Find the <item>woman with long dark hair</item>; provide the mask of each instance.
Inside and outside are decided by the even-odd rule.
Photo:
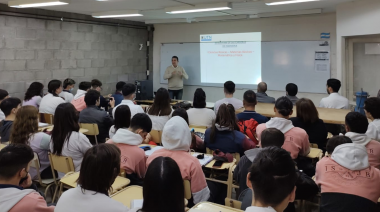
[[[234,107],[230,104],[222,104],[219,108],[217,116],[215,121],[212,127],[206,130],[205,135],[205,140],[204,142],[206,147],[212,150],[219,150],[225,153],[240,153],[241,156],[244,155],[244,151],[251,149],[256,147],[255,143],[251,140],[247,138],[244,134],[239,131],[237,124],[237,120]]]
[[[40,113],[55,114],[55,111],[58,105],[66,102],[65,101],[65,100],[60,97],[59,96],[59,95],[62,91],[62,82],[58,80],[53,80],[49,82],[48,87],[48,94],[47,94],[42,98],[39,110]]]
[[[71,103],[63,103],[58,106],[54,118],[54,126],[51,137],[50,149],[52,153],[56,155],[63,156],[71,157],[73,160],[75,168],[75,171],[79,171],[82,161],[84,155],[87,150],[92,147],[92,146],[88,138],[83,134],[79,132],[80,126],[79,128],[77,111]]]
[[[181,174],[180,169],[176,162],[170,157],[157,157],[152,161],[147,170],[146,175],[143,186],[143,199],[144,197],[143,207],[140,209],[132,209],[131,212],[163,212],[161,211],[170,212],[185,212],[184,195],[184,189],[183,180]]]
[[[157,90],[154,101],[153,105],[149,108],[147,113],[151,119],[153,124],[153,130],[159,130],[161,131],[166,123],[171,117],[173,112],[172,108],[170,104],[171,101],[168,90],[164,88],[161,88]]]
[[[127,129],[130,127],[131,117],[131,113],[128,105],[120,105],[120,106],[116,108],[115,114],[114,125],[112,126],[111,127],[109,131],[109,138],[112,139],[112,138],[116,133],[118,129]]]
[[[91,148],[85,153],[77,182],[78,186],[75,188],[70,189],[62,194],[55,208],[56,212],[76,211],[87,212],[102,212],[106,211],[121,212],[125,212],[130,211],[123,204],[109,197],[109,192],[112,188],[112,184],[113,184],[120,171],[120,150],[115,145],[109,144],[100,144]]]
[[[38,82],[33,82],[28,88],[23,101],[23,106],[29,105],[39,108],[42,98],[43,94],[43,90],[44,86],[42,83]]]
[[[47,179],[52,178],[52,173],[50,168],[50,164],[48,156],[49,148],[49,143],[52,137],[47,134],[38,131],[38,110],[36,107],[29,105],[21,107],[17,112],[12,128],[10,139],[11,143],[18,144],[26,144],[30,146],[38,155],[41,166],[40,169],[40,174],[42,179]],[[30,171],[31,179],[37,179],[37,170],[31,166]]]
[[[211,127],[214,120],[215,120],[216,116],[214,111],[210,109],[206,108],[206,94],[203,90],[202,88],[197,88],[194,94],[193,104],[193,108],[192,108],[188,110],[187,111],[189,118],[190,125],[201,126]]]

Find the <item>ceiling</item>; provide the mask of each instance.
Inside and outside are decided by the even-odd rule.
[[[318,2],[309,2],[293,4],[273,6],[267,6],[264,2],[264,0],[177,0],[110,0],[106,1],[88,0],[71,0],[70,5],[48,7],[44,7],[43,9],[91,15],[90,13],[123,10],[139,10],[145,16],[124,18],[123,19],[143,22],[148,20],[171,19],[181,19],[202,17],[244,15],[253,15],[261,13],[290,11],[312,9],[322,9],[323,12],[331,12],[335,11],[337,5],[344,2],[349,2],[354,0],[322,0]],[[231,2],[233,6],[233,9],[217,12],[205,12],[197,13],[177,14],[173,15],[165,13],[164,7],[182,6],[189,4],[198,4],[222,2],[227,2],[225,1]],[[0,3],[7,4],[8,0],[0,0]]]

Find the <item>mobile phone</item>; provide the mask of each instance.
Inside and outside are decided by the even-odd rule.
[[[213,168],[221,168],[221,166],[222,166],[224,162],[222,161],[216,161],[213,166]]]

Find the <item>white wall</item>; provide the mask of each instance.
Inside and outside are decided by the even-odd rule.
[[[199,42],[199,34],[206,34],[230,33],[247,32],[262,32],[262,41],[299,41],[320,40],[320,32],[331,32],[331,77],[337,77],[336,64],[336,17],[335,13],[329,13],[328,14],[301,16],[293,16],[273,18],[254,19],[233,21],[196,23],[186,24],[163,24],[155,25],[154,37],[153,62],[153,73],[154,89],[156,90],[161,87],[167,87],[167,84],[161,84],[159,79],[160,59],[160,53],[161,43],[190,42]],[[214,102],[224,97],[223,88],[209,87],[203,87],[207,96],[207,101]],[[323,94],[299,93],[297,97],[306,97],[312,99],[317,105],[322,97],[328,96]],[[199,86],[185,86],[183,99],[192,100],[194,91]],[[274,91],[268,91],[267,94],[276,98],[285,95],[285,92]],[[245,90],[237,90],[235,96],[241,99]],[[169,66],[171,62],[167,61]],[[268,85],[269,90],[271,86]]]
[[[376,34],[380,34],[380,0],[361,0],[359,1],[345,3],[338,5],[336,13],[337,21],[337,53],[336,57],[337,63],[337,72],[338,78],[342,79],[343,83],[343,94],[348,93],[349,84],[351,80],[348,80],[348,68],[346,67],[345,52],[346,39],[350,36],[371,35]]]

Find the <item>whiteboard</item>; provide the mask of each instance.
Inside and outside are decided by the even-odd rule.
[[[315,70],[315,59],[316,51],[325,51],[330,53],[330,46],[329,42],[323,41],[281,41],[279,42],[262,42],[262,80],[268,84],[268,90],[281,91],[285,91],[285,87],[287,83],[294,83],[298,85],[299,92],[318,93],[326,93],[326,82],[330,77],[330,62],[327,69],[322,71]],[[200,76],[200,43],[171,43],[161,45],[160,76],[160,82],[163,84],[168,83],[163,78],[166,68],[171,65],[171,59],[174,55],[179,57],[179,65],[183,67],[189,76],[188,80],[184,80],[184,85],[223,87],[224,82],[218,83],[201,83]],[[237,84],[235,88],[242,89],[256,89],[257,85],[245,85]],[[234,74],[234,70],[231,70],[231,74]]]

